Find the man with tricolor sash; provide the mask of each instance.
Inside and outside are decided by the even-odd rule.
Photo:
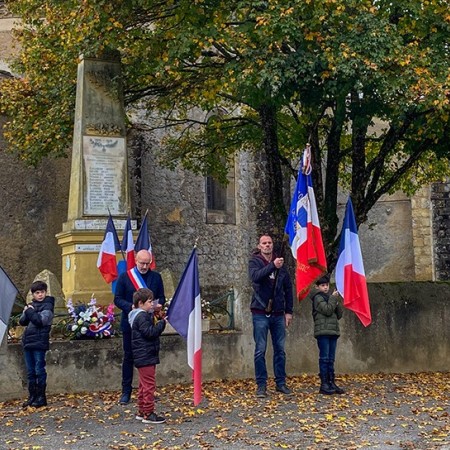
[[[150,269],[152,261],[152,256],[150,252],[146,250],[140,250],[135,257],[136,266],[120,275],[117,281],[115,292],[114,303],[122,312],[120,326],[123,337],[123,351],[122,376],[122,394],[119,403],[126,404],[130,402],[132,389],[133,371],[133,361],[131,341],[131,329],[128,320],[128,315],[132,309],[134,292],[140,288],[148,288],[154,293],[154,299],[159,300],[160,310],[165,302],[164,286],[161,275],[157,272]]]

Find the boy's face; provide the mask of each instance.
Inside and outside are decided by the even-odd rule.
[[[32,294],[33,299],[40,302],[41,301],[46,297],[47,293],[47,291],[43,290],[38,290],[33,293]]]
[[[328,293],[329,289],[329,283],[324,283],[317,285],[317,286],[319,290],[320,291],[326,293]]]
[[[149,298],[143,303],[142,303],[140,307],[147,312],[149,312],[153,311],[153,298]]]

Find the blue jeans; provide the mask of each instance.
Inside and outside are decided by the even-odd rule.
[[[132,345],[131,332],[123,332],[123,350],[122,375],[122,393],[131,394],[132,390],[133,372],[134,366],[132,350]]]
[[[46,364],[45,356],[47,351],[43,350],[24,350],[24,357],[26,365],[27,371],[27,377],[29,385],[39,384],[40,385],[45,385],[47,381]]]
[[[267,345],[268,332],[270,331],[273,349],[273,367],[275,378],[275,382],[278,387],[286,384],[286,372],[285,370],[286,356],[284,348],[286,332],[285,327],[285,319],[284,315],[278,316],[272,316],[267,317],[263,314],[252,314],[253,324],[253,335],[255,343],[254,361],[256,382],[258,386],[265,387],[268,379],[265,356]]]
[[[326,335],[316,337],[319,350],[319,367],[320,373],[324,374],[330,372],[334,372],[334,366],[335,358],[337,343],[338,336]]]

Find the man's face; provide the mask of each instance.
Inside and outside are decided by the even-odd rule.
[[[151,257],[147,256],[138,256],[136,259],[136,265],[139,272],[143,274],[147,273],[149,269],[149,267],[151,263]]]
[[[269,236],[262,236],[260,239],[258,246],[262,254],[270,255],[273,251],[273,242],[271,237]]]

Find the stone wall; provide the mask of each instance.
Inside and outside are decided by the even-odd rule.
[[[65,159],[53,160],[46,160],[37,168],[27,167],[14,156],[5,152],[3,143],[0,135],[0,162],[2,174],[0,178],[0,196],[2,204],[2,212],[0,222],[0,244],[2,251],[0,258],[0,264],[8,273],[25,298],[29,287],[35,276],[44,269],[48,269],[61,279],[61,250],[54,235],[61,231],[61,227],[67,216],[68,182],[70,174],[70,161]]]
[[[450,284],[425,282],[421,283],[410,283],[368,284],[373,320],[369,327],[364,328],[353,313],[346,310],[341,321],[341,337],[338,343],[336,367],[338,373],[448,371],[450,358],[450,301]],[[110,390],[119,390],[121,382],[121,338],[113,338],[109,340],[53,342],[47,360],[49,393],[55,393]],[[203,333],[203,380],[253,378],[253,344],[251,320],[247,305],[245,310],[242,331],[233,333]],[[310,299],[295,305],[293,326],[288,329],[286,343],[288,375],[299,375],[303,373],[317,373],[318,350],[313,334]],[[161,362],[157,370],[157,383],[161,385],[173,383],[191,383],[191,373],[187,365],[186,343],[178,335],[163,335],[161,339]],[[25,396],[26,378],[21,345],[4,343],[0,348],[0,401]],[[272,375],[271,350],[268,351],[268,370]]]
[[[431,188],[431,202],[433,206],[433,223],[432,227],[434,240],[435,244],[434,249],[434,260],[436,280],[450,280],[450,186],[448,182],[446,183],[434,183]]]
[[[411,200],[412,210],[412,220],[413,246],[415,266],[415,281],[434,280],[433,240],[432,229],[433,220],[430,194],[431,192],[430,186],[426,186],[418,191]]]

